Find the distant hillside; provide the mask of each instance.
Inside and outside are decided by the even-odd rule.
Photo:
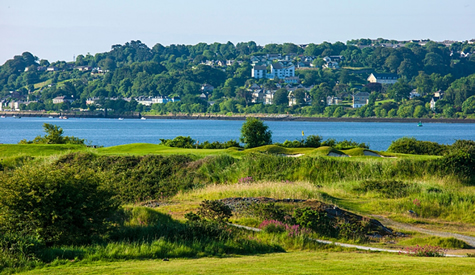
[[[454,118],[473,117],[475,110],[475,45],[468,42],[399,41],[359,39],[346,42],[298,45],[289,43],[260,46],[253,42],[219,44],[176,45],[164,46],[158,43],[151,48],[139,41],[133,41],[120,45],[113,45],[110,51],[93,55],[79,55],[74,62],[57,61],[51,63],[26,52],[7,61],[0,68],[0,98],[2,110],[28,110],[77,111],[107,109],[110,114],[124,114],[130,112],[148,112],[152,114],[180,113],[184,114],[199,113],[227,114],[232,113],[268,113],[334,117],[404,117],[427,118],[437,117]],[[373,83],[367,82],[371,73],[380,79]],[[394,79],[395,84],[386,84],[389,78]],[[258,67],[261,74],[255,73]]]

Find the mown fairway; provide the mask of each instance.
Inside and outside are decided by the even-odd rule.
[[[24,274],[474,274],[473,258],[429,258],[411,257],[403,255],[393,255],[377,253],[342,252],[290,252],[254,256],[219,258],[183,259],[171,259],[170,261],[154,260],[115,262],[97,262],[86,264],[76,264],[72,263],[66,266],[55,267],[33,270]]]

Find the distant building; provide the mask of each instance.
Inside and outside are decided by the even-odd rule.
[[[440,90],[438,90],[438,91],[434,93],[434,95],[431,100],[430,103],[430,109],[433,111],[435,111],[436,106],[436,102],[442,98],[443,94],[444,93]]]
[[[254,78],[259,79],[266,78],[266,74],[267,70],[266,66],[254,65],[251,71],[251,76]]]
[[[298,76],[294,76],[292,77],[288,77],[284,78],[284,82],[287,83],[295,84],[299,83],[299,78]]]
[[[67,102],[73,102],[74,100],[74,98],[72,98],[64,96],[58,96],[54,98],[53,99],[53,104],[59,104]]]
[[[271,64],[271,70],[270,74],[267,74],[266,78],[271,79],[279,78],[280,79],[284,79],[287,77],[294,77],[295,75],[295,67],[294,65],[286,66],[279,62],[278,62]]]
[[[416,97],[420,97],[421,96],[414,88],[414,90],[410,92],[409,98],[412,99]]]
[[[214,90],[214,86],[207,84],[203,84],[201,88],[202,92],[212,92]]]
[[[88,66],[78,66],[74,68],[80,71],[88,71],[92,70],[92,67]]]
[[[339,97],[331,96],[327,96],[327,105],[329,106],[333,105],[337,105],[341,103],[341,99]]]
[[[389,84],[393,84],[397,82],[398,78],[399,77],[395,74],[381,73],[372,73],[368,78],[367,80],[371,83]]]
[[[360,92],[358,93],[353,95],[353,105],[352,103],[353,108],[359,108],[367,104],[368,104],[369,96],[370,94],[366,92]]]

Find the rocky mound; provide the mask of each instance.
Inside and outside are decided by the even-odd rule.
[[[353,223],[361,221],[365,219],[369,221],[371,230],[381,235],[394,235],[393,230],[385,226],[377,220],[361,216],[339,208],[337,206],[324,203],[320,201],[314,200],[288,199],[277,199],[265,197],[236,197],[232,198],[228,198],[219,200],[228,206],[235,212],[244,212],[251,204],[258,203],[287,203],[298,204],[302,207],[308,207],[321,212],[326,212],[329,218],[337,220],[343,220],[348,223]]]

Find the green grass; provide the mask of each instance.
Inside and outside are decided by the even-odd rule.
[[[51,84],[52,80],[50,78],[49,80],[42,82],[34,84],[34,88],[35,90],[43,87],[49,84]]]
[[[49,156],[53,155],[62,154],[75,151],[86,151],[87,147],[82,145],[66,144],[0,144],[0,157],[3,158],[7,157],[30,156],[36,157],[39,156]]]
[[[270,254],[251,256],[245,256],[218,258],[184,259],[170,259],[170,261],[163,261],[159,258],[155,260],[108,262],[90,262],[78,263],[66,261],[66,266],[54,266],[30,271],[22,274],[159,274],[398,274],[473,274],[473,260],[469,258],[431,258],[411,257],[404,255],[376,253],[332,252],[301,251],[297,252]]]
[[[243,154],[235,148],[223,149],[205,149],[183,148],[170,147],[158,144],[140,143],[133,143],[135,144],[131,144],[100,148],[95,151],[99,154],[110,155],[142,155],[155,154],[166,155],[187,154],[191,154],[203,157],[205,156],[214,155],[228,154],[238,156]]]
[[[395,100],[393,99],[388,99],[384,100],[378,101],[375,102],[375,106],[377,106],[383,104],[387,102],[395,102]]]
[[[448,238],[444,238],[432,236],[430,237],[416,237],[406,240],[398,242],[398,244],[403,245],[409,246],[422,245],[426,245],[437,246],[448,249],[466,249],[471,247],[466,243],[460,240],[456,239],[452,237]]]

